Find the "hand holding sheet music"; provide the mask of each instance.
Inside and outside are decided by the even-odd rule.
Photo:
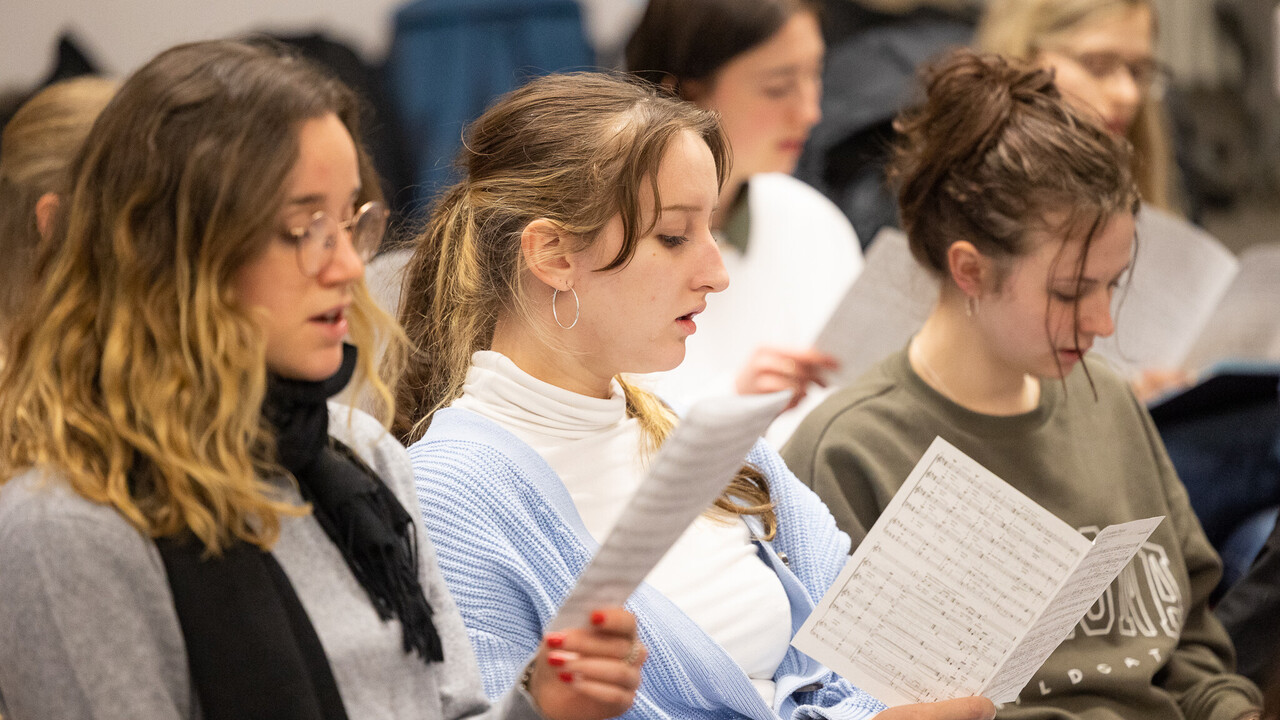
[[[1162,518],[1151,518],[1108,527],[1092,542],[939,437],[925,454],[794,639],[793,645],[890,705],[924,702],[980,694],[998,703],[1012,702],[1034,673],[1133,556]]]
[[[790,391],[763,395],[735,396],[702,399],[692,407],[655,457],[647,476],[548,627],[552,631],[585,624],[591,611],[601,607],[622,605],[694,519],[707,509],[738,471],[750,449],[790,399]]]

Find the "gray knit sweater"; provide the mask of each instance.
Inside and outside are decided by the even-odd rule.
[[[202,715],[188,677],[184,644],[160,557],[154,545],[110,508],[88,502],[53,475],[32,470],[0,486],[0,712],[7,720],[142,719],[198,718]],[[402,651],[399,621],[382,622],[338,551],[312,516],[285,519],[273,553],[290,579],[321,640],[351,720],[382,718],[540,718],[524,691],[509,693],[491,709],[482,691],[479,672],[460,617],[437,568],[434,549],[422,527],[409,460],[403,448],[372,417],[331,404],[330,434],[347,444],[375,469],[414,517],[420,549],[420,574],[444,648],[445,662],[428,665]]]

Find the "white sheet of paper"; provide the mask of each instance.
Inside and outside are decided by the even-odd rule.
[[[1150,206],[1143,206],[1137,217],[1138,250],[1129,281],[1116,291],[1113,302],[1116,331],[1111,337],[1098,339],[1094,350],[1112,362],[1123,375],[1132,376],[1145,369],[1170,369],[1182,367],[1197,337],[1204,331],[1221,299],[1237,274],[1239,263],[1233,254],[1212,236],[1187,221]]]
[[[1108,528],[1095,544],[939,437],[929,448],[791,644],[890,705],[932,701],[999,691],[997,702],[1011,701],[1140,545],[1159,519]],[[1091,590],[1083,585],[1062,591],[1069,578],[1099,578],[1116,562],[1115,537],[1129,541],[1128,554],[1073,617],[1067,617]],[[1017,665],[1002,672],[1011,657]]]
[[[864,268],[833,312],[814,343],[815,348],[834,356],[841,364],[840,370],[827,379],[832,387],[848,384],[884,358],[902,349],[932,311],[938,296],[938,281],[920,266],[911,255],[906,236],[900,230],[885,228],[879,232],[867,251]]]
[[[591,611],[601,607],[622,605],[694,519],[707,509],[736,474],[753,445],[790,399],[789,391],[763,395],[714,397],[698,401],[690,408],[654,458],[646,478],[583,573],[547,629],[552,631],[586,624]]]
[[[1277,321],[1277,309],[1280,303],[1280,243],[1267,243],[1249,247],[1240,255],[1240,268],[1231,286],[1222,297],[1204,330],[1188,353],[1184,365],[1191,370],[1202,370],[1223,360],[1280,361],[1280,325]]]

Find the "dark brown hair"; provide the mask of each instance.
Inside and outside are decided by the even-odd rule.
[[[922,106],[904,113],[894,122],[900,136],[889,171],[897,185],[901,218],[914,256],[924,267],[940,277],[949,278],[947,251],[953,242],[964,239],[997,262],[997,268],[1033,250],[1032,232],[1051,231],[1065,239],[1083,234],[1084,244],[1076,266],[1076,280],[1079,285],[1090,248],[1098,231],[1117,213],[1138,211],[1140,197],[1130,169],[1130,143],[1111,134],[1063,100],[1049,71],[1026,66],[995,56],[960,50],[945,56],[922,74],[927,96]]]
[[[731,59],[769,40],[796,13],[802,11],[819,12],[816,0],[650,0],[640,22],[626,46],[626,65],[629,71],[657,85],[668,81],[679,92],[683,81],[707,81]]]
[[[889,172],[897,184],[902,222],[917,260],[940,277],[948,275],[947,250],[955,240],[968,240],[984,254],[999,259],[1017,257],[1030,252],[1030,232],[1045,229],[1049,214],[1066,211],[1068,229],[1095,228],[1116,212],[1137,212],[1139,195],[1130,171],[1128,142],[1114,137],[1062,100],[1050,72],[1016,64],[999,57],[958,50],[923,72],[927,96],[924,104],[899,116],[894,125],[901,135]]]

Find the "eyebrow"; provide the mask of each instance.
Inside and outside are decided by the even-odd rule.
[[[321,193],[310,194],[288,199],[284,205],[294,207],[321,204],[327,199],[325,195]],[[357,199],[362,188],[358,187],[350,193],[350,201],[353,202]]]
[[[1078,279],[1081,286],[1093,286],[1098,284],[1109,283],[1118,280],[1131,270],[1132,263],[1125,265],[1111,280],[1106,280],[1098,278],[1082,277]],[[1055,279],[1055,282],[1067,283],[1074,282],[1075,278],[1066,277]]]
[[[678,204],[674,205],[665,205],[660,208],[660,212],[701,212],[705,210],[703,206],[684,204]],[[713,212],[718,207],[718,204],[712,207]]]

